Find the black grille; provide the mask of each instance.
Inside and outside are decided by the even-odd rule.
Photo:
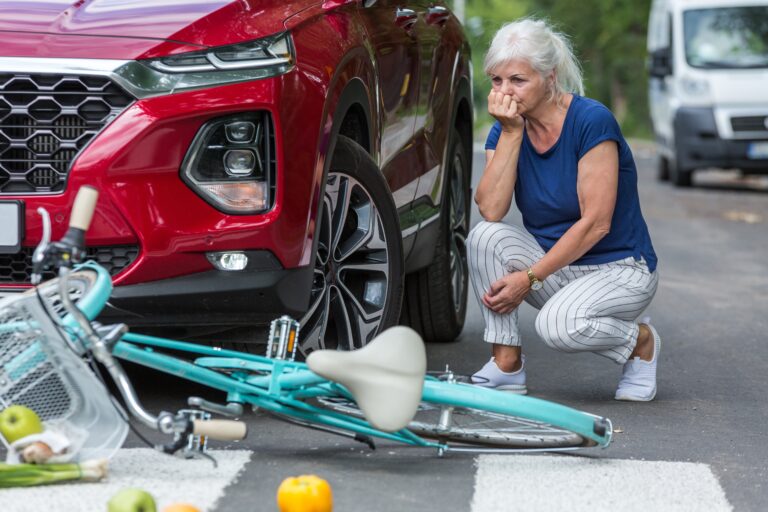
[[[731,118],[731,124],[734,132],[768,132],[768,117],[764,116],[749,116],[745,117],[735,117]]]
[[[69,167],[76,154],[111,120],[133,101],[132,97],[107,78],[65,75],[19,74],[0,74],[0,194],[21,194],[58,192],[64,190]]]
[[[129,245],[122,246],[111,246],[91,247],[87,248],[87,259],[96,261],[114,276],[130,265],[138,256],[139,250],[137,246]],[[35,249],[26,247],[18,253],[12,254],[0,254],[0,284],[30,284],[32,268],[32,254]],[[49,279],[55,277],[55,273],[50,271],[43,274],[43,279]]]

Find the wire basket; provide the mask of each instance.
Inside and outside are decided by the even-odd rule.
[[[108,391],[75,350],[73,345],[66,341],[46,313],[34,291],[0,301],[0,410],[12,405],[24,405],[37,413],[46,427],[65,435],[70,441],[70,460],[83,460],[111,457],[124,441],[128,431],[125,414],[112,399]],[[0,439],[7,449],[9,445],[0,433]]]

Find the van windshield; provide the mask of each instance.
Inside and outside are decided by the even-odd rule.
[[[688,65],[701,68],[759,68],[768,67],[768,6],[746,6],[724,8],[698,9],[685,11],[683,16],[685,53]]]

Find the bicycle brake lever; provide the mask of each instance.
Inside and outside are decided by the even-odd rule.
[[[31,283],[35,285],[39,284],[41,280],[44,267],[46,262],[48,249],[50,245],[51,233],[51,225],[50,216],[45,208],[39,207],[36,212],[42,217],[43,231],[41,239],[34,251],[32,256],[33,270],[31,277]]]
[[[371,450],[376,450],[376,447],[372,437],[371,437],[367,435],[360,434],[356,434],[353,439],[356,441],[360,442],[367,445]]]

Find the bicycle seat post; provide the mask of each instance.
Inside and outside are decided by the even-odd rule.
[[[272,321],[270,327],[270,332],[267,347],[267,357],[275,359],[294,361],[298,344],[299,322],[286,315],[284,315]]]

